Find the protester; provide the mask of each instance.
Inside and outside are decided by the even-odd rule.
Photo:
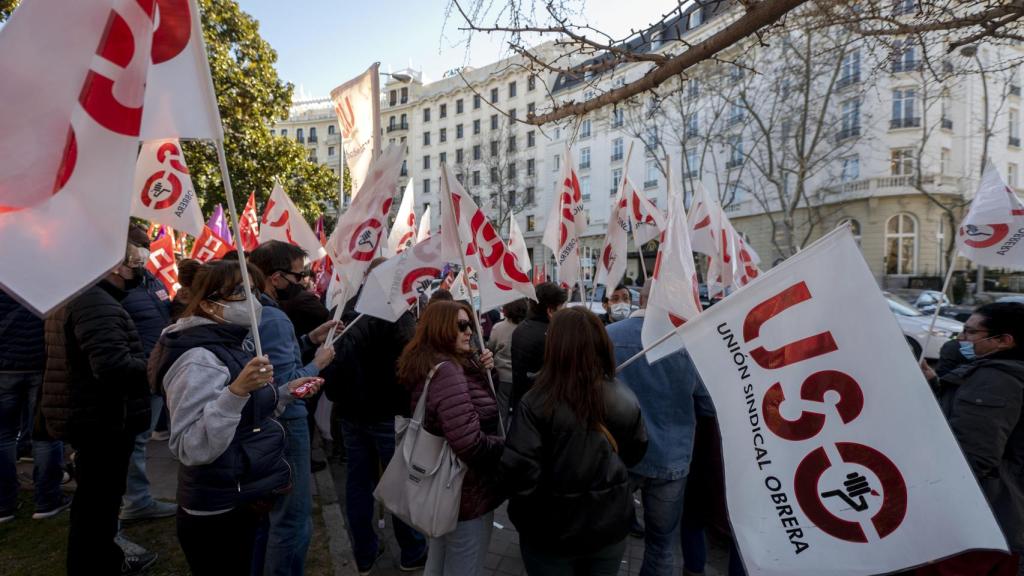
[[[1011,555],[987,551],[970,552],[918,569],[917,574],[923,576],[946,576],[975,574],[1016,576],[1024,548],[1024,421],[1021,417],[1024,395],[1024,304],[1006,302],[979,306],[967,320],[958,338],[961,353],[968,362],[939,378],[926,363],[921,363],[925,377],[938,386],[939,402],[1009,544]]]
[[[399,381],[411,391],[410,408],[417,403],[426,383],[427,375],[437,366],[429,387],[424,428],[429,433],[444,437],[467,470],[463,481],[457,527],[451,533],[429,540],[429,551],[424,576],[475,576],[483,573],[493,522],[493,511],[504,499],[499,487],[498,466],[502,451],[503,441],[497,406],[485,372],[494,368],[493,354],[487,349],[475,356],[471,342],[474,337],[472,311],[468,305],[444,301],[433,303],[424,310],[413,339],[405,348],[398,365]]]
[[[697,411],[714,413],[709,397],[691,360],[685,350],[671,354],[652,366],[643,357],[623,369],[618,376],[636,395],[643,415],[648,437],[648,448],[644,459],[630,469],[631,483],[642,492],[645,549],[640,576],[665,576],[676,573],[673,550],[679,539],[679,524],[683,511],[684,497],[693,446]],[[608,336],[613,344],[616,364],[621,364],[643,350],[641,335],[650,288],[644,287],[640,296],[640,308],[627,318],[614,323],[607,328]],[[614,318],[617,305],[629,307],[617,289],[612,295]],[[623,285],[622,292],[629,298],[629,291]]]
[[[316,388],[318,380],[303,376],[273,387],[275,371],[270,357],[254,357],[249,308],[237,262],[219,261],[204,264],[196,274],[191,301],[183,317],[166,330],[151,360],[157,381],[163,384],[171,419],[169,448],[179,461],[177,535],[193,575],[200,576],[209,574],[249,576],[252,568],[257,527],[264,522],[277,497],[291,490],[291,467],[285,457],[287,440],[285,430],[274,416],[283,412],[294,391],[304,383]]]
[[[537,302],[531,302],[528,316],[514,331],[511,340],[511,350],[513,382],[510,404],[513,413],[518,409],[519,401],[532,385],[534,377],[544,363],[545,342],[550,316],[566,305],[567,297],[566,291],[554,283],[546,282],[535,286]]]
[[[628,318],[632,310],[632,305],[631,294],[628,288],[624,284],[619,284],[611,294],[609,298],[608,313],[608,324],[613,323]]]
[[[429,299],[427,302],[428,306],[436,302],[443,301],[454,301],[453,295],[449,290],[442,288],[438,288],[431,294]]]
[[[506,427],[510,424],[511,411],[510,398],[512,390],[513,373],[512,369],[511,346],[512,335],[517,326],[525,319],[528,309],[529,300],[524,298],[505,304],[502,308],[505,319],[495,324],[491,331],[486,347],[494,354],[495,365],[498,376],[496,384],[496,399]]]
[[[327,323],[301,338],[308,348],[316,349],[312,362],[303,365],[300,343],[291,320],[278,306],[277,298],[294,291],[300,274],[304,269],[305,250],[285,242],[271,240],[258,246],[247,256],[251,266],[261,272],[263,293],[260,299],[262,313],[258,326],[264,353],[270,360],[280,383],[315,376],[330,364],[336,354],[332,346],[321,347],[332,324]],[[255,561],[257,568],[263,564],[265,574],[276,576],[301,575],[304,571],[305,559],[312,533],[311,448],[306,406],[303,400],[292,400],[289,395],[279,419],[287,433],[286,456],[292,471],[292,486],[290,491],[275,500],[265,544],[262,533],[258,536]],[[265,549],[265,561],[261,561]]]
[[[185,259],[178,263],[178,281],[180,286],[171,305],[171,318],[172,322],[180,318],[189,303],[190,299],[191,286],[195,275],[202,263],[194,259]]]
[[[960,343],[958,339],[952,339],[943,344],[940,350],[939,359],[935,369],[937,375],[941,377],[968,362],[961,352]]]
[[[53,517],[67,509],[71,504],[71,498],[61,492],[63,473],[63,443],[53,440],[42,430],[32,430],[32,422],[37,411],[37,401],[41,392],[46,358],[43,321],[4,292],[0,290],[0,524],[14,520],[17,507],[19,484],[16,464],[18,457],[18,445],[25,441],[30,444],[29,454],[32,458],[35,510],[32,519],[44,519]],[[27,417],[27,440],[24,421]]]
[[[129,459],[134,449],[136,436],[151,426],[150,395],[141,340],[133,322],[121,303],[129,291],[141,283],[146,256],[138,247],[129,244],[123,261],[96,284],[47,317],[45,326],[47,345],[47,364],[43,387],[42,411],[50,437],[72,444],[76,452],[76,496],[72,504],[67,553],[67,574],[139,574],[157,560],[153,552],[126,555],[115,542],[120,504],[125,489]]]
[[[333,419],[338,420],[347,457],[345,493],[347,518],[357,567],[360,573],[368,573],[384,549],[373,526],[375,502],[373,495],[382,469],[390,462],[395,450],[395,415],[409,416],[409,392],[397,382],[396,366],[399,358],[416,330],[416,322],[411,313],[406,311],[395,323],[370,316],[358,317],[355,307],[361,294],[361,289],[347,304],[341,319],[351,327],[335,345],[336,360],[325,373],[325,392],[334,405]],[[422,567],[426,563],[427,549],[424,537],[396,517],[392,517],[393,530],[401,550],[399,569],[410,570]],[[367,274],[386,260],[381,258],[372,261]]]
[[[176,504],[155,500],[150,493],[150,483],[146,473],[146,448],[164,405],[164,398],[158,393],[152,393],[151,398],[151,417],[150,426],[136,437],[134,449],[130,460],[120,519],[125,522],[163,518],[175,516]],[[134,323],[142,342],[144,357],[147,361],[161,333],[171,322],[171,300],[163,283],[143,267],[140,285],[129,291],[122,304]],[[142,250],[148,256],[150,239],[144,227],[133,224],[129,229],[129,243]]]
[[[615,378],[615,367],[611,343],[598,317],[580,306],[559,311],[552,316],[546,347],[545,361],[532,390],[524,397],[512,423],[501,464],[511,496],[508,515],[519,532],[520,548],[527,573],[532,576],[554,574],[618,575],[633,512],[628,468],[640,462],[647,450],[647,438],[640,407],[634,394]]]

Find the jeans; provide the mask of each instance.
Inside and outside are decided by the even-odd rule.
[[[470,520],[458,522],[454,531],[443,536],[429,539],[429,551],[423,576],[476,576],[483,573],[493,525],[493,512],[489,512],[480,517]]]
[[[358,424],[342,419],[341,423],[342,435],[347,455],[346,498],[346,514],[352,538],[352,545],[357,567],[365,569],[372,565],[377,555],[379,540],[373,526],[375,501],[372,495],[382,471],[389,463],[395,450],[395,430],[393,420],[366,425]],[[423,536],[397,518],[392,516],[393,530],[401,549],[401,563],[408,565],[420,559],[426,550],[426,544]]]
[[[640,576],[668,576],[674,573],[675,563],[674,553],[676,544],[679,540],[679,526],[683,511],[686,477],[670,480],[640,476],[631,474],[631,484],[640,489],[643,503],[645,552],[640,572]]]
[[[258,512],[253,507],[242,505],[222,514],[206,515],[191,515],[178,507],[176,529],[179,542],[193,576],[249,576],[253,559],[253,551],[256,529],[265,515]]]
[[[0,515],[6,515],[15,511],[19,486],[16,467],[18,438],[21,433],[23,410],[28,409],[33,416],[38,392],[43,378],[42,372],[9,373],[0,373]],[[63,445],[60,441],[40,440],[32,441],[34,493],[36,511],[51,510],[60,504],[62,496],[60,489],[63,475]]]
[[[152,505],[154,501],[150,492],[150,485],[146,472],[146,446],[162,410],[164,403],[163,397],[155,393],[151,398],[151,422],[149,428],[136,436],[133,453],[130,458],[123,501],[123,507],[124,511],[136,512],[147,508]]]
[[[521,539],[520,546],[522,557],[528,576],[617,576],[620,570],[621,560],[626,548],[626,539],[607,546],[591,554],[579,556],[563,556],[531,548],[526,542]]]
[[[263,574],[270,576],[301,576],[304,572],[305,561],[312,534],[312,503],[309,430],[305,410],[296,410],[290,405],[279,420],[287,432],[286,456],[292,469],[292,489],[288,493],[278,497],[270,514]]]

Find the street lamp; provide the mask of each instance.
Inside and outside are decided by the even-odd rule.
[[[983,147],[979,175],[979,180],[984,172],[988,159],[988,148],[991,135],[989,120],[989,95],[986,72],[979,55],[979,51],[977,45],[968,45],[960,48],[960,53],[964,58],[973,59],[977,64],[982,85],[983,95]],[[984,267],[978,264],[976,279],[975,294],[980,294],[984,289]]]

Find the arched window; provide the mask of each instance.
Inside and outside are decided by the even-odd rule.
[[[891,217],[886,223],[885,240],[886,251],[885,262],[885,274],[903,275],[916,273],[917,243],[917,221],[911,214],[901,213]]]
[[[839,224],[840,226],[844,224],[849,224],[851,232],[859,248],[861,245],[861,225],[858,220],[851,218],[847,218],[840,221]]]

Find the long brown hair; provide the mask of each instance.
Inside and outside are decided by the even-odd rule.
[[[201,265],[196,271],[191,284],[189,302],[181,316],[197,316],[208,318],[210,317],[201,310],[200,303],[214,295],[227,296],[233,293],[242,282],[240,267],[238,261],[216,260]],[[249,268],[250,277],[254,291],[264,282],[263,275],[253,268]]]
[[[545,404],[548,410],[553,410],[560,405],[565,405],[575,414],[581,424],[592,428],[603,422],[604,414],[603,382],[615,377],[615,364],[612,346],[602,323],[598,317],[584,307],[571,307],[559,311],[552,315],[546,338],[544,365],[535,380],[534,387],[538,393],[545,395]]]
[[[398,381],[411,390],[423,381],[436,363],[443,359],[450,359],[458,362],[465,367],[469,365],[467,354],[457,349],[456,341],[460,334],[458,327],[458,314],[460,310],[466,312],[469,318],[473,318],[472,308],[465,304],[448,301],[436,301],[423,309],[413,338],[406,346],[398,362]]]

